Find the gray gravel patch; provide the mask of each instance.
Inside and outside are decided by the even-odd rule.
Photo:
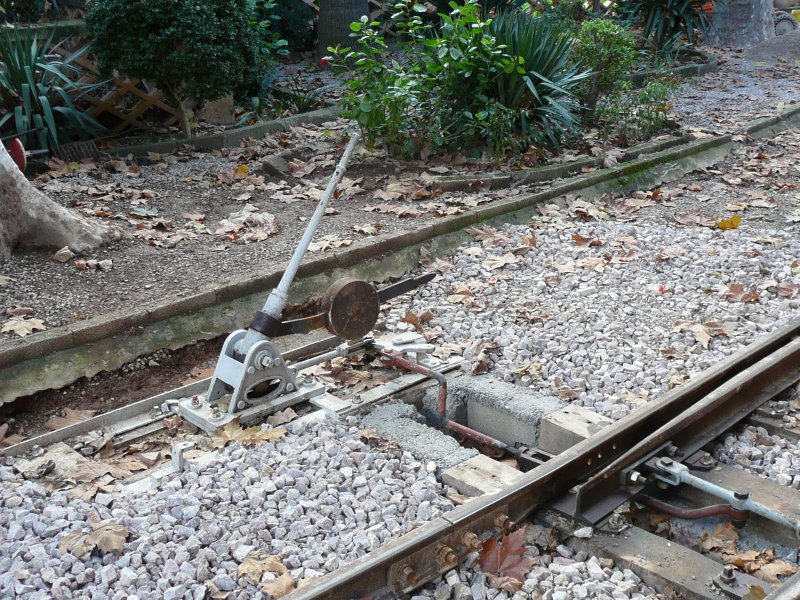
[[[411,404],[387,404],[374,408],[361,422],[366,427],[375,429],[381,436],[397,442],[399,446],[408,451],[420,460],[428,461],[431,470],[448,468],[465,461],[479,453],[475,450],[461,447],[455,439],[425,424],[425,420]]]
[[[288,423],[289,433],[282,441],[245,448],[237,443],[224,448],[210,464],[161,481],[158,487],[142,495],[106,498],[99,494],[92,503],[71,499],[66,490],[49,493],[42,484],[24,479],[9,466],[0,466],[0,596],[26,598],[125,598],[205,598],[211,581],[220,591],[236,590],[236,598],[266,598],[253,582],[237,576],[237,568],[250,549],[275,555],[297,580],[312,578],[334,570],[452,508],[428,466],[404,452],[374,450],[360,440],[354,419],[347,424],[329,421],[314,424]],[[124,525],[130,532],[121,555],[93,555],[85,560],[58,551],[59,539],[68,532],[91,530],[89,525],[105,519]],[[262,583],[275,577],[265,572]]]

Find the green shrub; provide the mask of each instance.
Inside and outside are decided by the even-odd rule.
[[[539,146],[553,148],[559,146],[564,137],[577,131],[580,124],[577,117],[578,104],[574,95],[575,88],[590,74],[579,70],[572,57],[572,38],[568,33],[554,29],[549,21],[533,18],[519,11],[509,11],[498,15],[489,25],[487,29],[506,50],[522,67],[523,73],[518,70],[499,72],[495,78],[496,96],[502,105],[518,112],[519,128]]]
[[[623,0],[620,4],[620,12],[631,20],[641,21],[644,38],[651,38],[656,46],[660,48],[670,39],[678,34],[685,35],[690,43],[694,43],[698,31],[706,34],[711,24],[712,11],[721,9],[725,5],[725,0],[717,0],[713,3],[696,0]]]
[[[581,27],[581,23],[588,17],[583,3],[579,0],[562,0],[555,4],[544,4],[541,11],[540,18],[548,23],[553,30],[568,33],[576,37]]]
[[[45,10],[45,0],[0,0],[0,22],[8,21],[7,22],[33,23],[38,22]]]
[[[281,0],[275,8],[274,13],[278,20],[273,24],[281,37],[287,41],[289,49],[293,51],[305,51],[313,48],[316,36],[316,11],[302,0]]]
[[[592,117],[599,96],[613,91],[623,80],[632,66],[637,54],[634,38],[628,30],[605,19],[593,19],[583,23],[577,39],[576,56],[581,65],[590,69],[593,74],[584,87],[583,94],[587,110],[587,116]]]
[[[80,96],[96,87],[75,82],[83,74],[74,61],[84,52],[85,48],[63,59],[53,60],[47,56],[52,44],[52,35],[43,44],[36,38],[23,37],[17,29],[0,34],[0,136],[17,135],[28,149],[48,149],[70,141],[95,138],[103,129],[99,123],[75,105]],[[24,133],[33,129],[39,129],[36,133]]]
[[[256,76],[262,62],[260,53],[263,46],[258,30],[253,27],[253,5],[251,0],[93,0],[87,8],[86,21],[92,41],[92,49],[105,73],[117,69],[124,75],[148,80],[164,91],[170,101],[180,114],[185,135],[190,136],[191,130],[182,103],[185,98],[212,100],[233,92]]]
[[[579,76],[569,64],[570,44],[562,37],[543,37],[546,31],[525,16],[508,13],[497,23],[483,19],[478,1],[469,0],[464,6],[451,2],[451,13],[442,15],[436,26],[423,20],[425,6],[398,4],[397,27],[406,34],[403,61],[384,61],[386,44],[379,32],[379,24],[364,21],[352,24],[357,42],[356,49],[333,49],[337,67],[350,72],[349,89],[343,98],[346,115],[356,120],[368,142],[382,144],[392,153],[410,155],[443,149],[485,146],[496,155],[511,151],[527,150],[529,144],[556,145],[566,131],[573,130],[575,123],[570,90]]]
[[[650,80],[641,88],[635,89],[627,82],[617,88],[615,92],[601,99],[597,108],[597,116],[604,138],[615,137],[621,144],[631,144],[648,138],[662,131],[668,123],[668,112],[671,107],[669,96],[676,84],[667,80]]]
[[[250,20],[251,26],[257,31],[260,41],[260,49],[262,65],[268,69],[272,67],[274,57],[288,54],[286,49],[288,42],[281,35],[278,29],[280,19],[275,2],[268,0],[255,0]]]

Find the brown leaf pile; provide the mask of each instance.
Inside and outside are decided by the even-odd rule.
[[[232,442],[239,442],[245,445],[256,445],[270,441],[276,441],[281,439],[286,435],[287,431],[285,427],[277,427],[272,429],[262,430],[259,426],[255,426],[248,428],[243,428],[235,421],[231,421],[221,430],[215,431],[211,438],[211,445],[215,448],[221,448]]]
[[[736,545],[739,535],[731,523],[718,524],[710,534],[704,534],[701,544],[703,551],[719,553],[726,564],[730,564],[743,571],[772,583],[780,583],[780,577],[790,576],[798,571],[797,566],[776,558],[774,549],[765,549],[738,551]]]

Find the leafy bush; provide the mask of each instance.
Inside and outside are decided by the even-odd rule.
[[[593,74],[584,88],[584,97],[588,116],[592,116],[599,96],[612,91],[622,82],[637,56],[634,38],[628,30],[605,19],[593,19],[583,23],[577,39],[576,55],[581,65],[590,68]]]
[[[698,30],[704,34],[709,30],[713,10],[718,10],[724,6],[724,0],[702,3],[698,0],[623,0],[620,4],[620,11],[630,19],[640,21],[643,28],[643,34],[645,38],[652,38],[656,47],[661,47],[671,38],[679,34],[685,35],[690,43],[694,43]]]
[[[197,100],[213,100],[233,91],[254,78],[261,61],[260,53],[263,46],[258,32],[252,25],[254,18],[251,0],[98,0],[93,0],[87,8],[86,21],[92,40],[92,49],[106,73],[116,69],[125,75],[148,80],[164,91],[170,101],[180,114],[185,135],[190,136],[191,130],[182,103],[188,96]]]
[[[280,18],[277,12],[275,3],[270,0],[255,0],[252,15],[250,19],[251,25],[258,33],[261,41],[260,47],[262,62],[266,67],[270,68],[275,56],[286,55],[288,42],[282,36],[277,29],[280,22]]]
[[[538,146],[558,147],[565,136],[577,131],[579,123],[576,113],[579,107],[574,95],[575,89],[590,73],[579,71],[572,58],[572,38],[568,33],[553,29],[551,23],[545,20],[532,18],[523,12],[513,11],[499,14],[489,25],[487,30],[522,67],[523,73],[516,70],[499,72],[495,79],[496,96],[502,105],[519,112],[520,126]]]
[[[0,0],[0,22],[6,21],[10,22],[33,23],[39,21],[45,10],[45,0]]]
[[[357,49],[333,49],[338,67],[350,71],[349,90],[343,98],[346,114],[357,121],[368,142],[384,144],[391,153],[412,154],[434,150],[485,144],[495,154],[526,149],[532,143],[554,145],[575,125],[570,89],[578,78],[574,69],[568,66],[570,47],[566,39],[549,36],[526,16],[510,13],[497,22],[483,20],[478,0],[470,0],[463,6],[452,2],[450,12],[435,26],[422,20],[424,5],[398,5],[397,27],[406,33],[404,61],[384,62],[385,41],[378,31],[380,24],[363,21],[351,25],[357,39]]]
[[[316,36],[316,11],[302,0],[281,0],[274,10],[274,15],[277,19],[274,25],[281,37],[287,41],[289,49],[293,51],[305,51],[313,48]]]
[[[21,35],[19,29],[0,35],[0,135],[18,135],[25,146],[31,149],[47,149],[73,140],[95,138],[103,129],[99,123],[75,105],[75,101],[83,94],[97,87],[75,82],[82,74],[74,61],[84,52],[85,48],[61,60],[50,60],[47,55],[52,43],[52,35],[42,44],[36,37],[28,38]],[[24,133],[33,129],[39,129],[36,133]]]
[[[613,93],[603,98],[597,106],[597,116],[604,137],[616,137],[621,144],[631,144],[645,139],[662,131],[668,123],[668,112],[671,107],[669,96],[676,84],[667,80],[650,80],[642,88],[634,90],[628,82],[622,85]]]
[[[540,18],[548,23],[550,27],[557,31],[571,33],[575,38],[580,30],[581,24],[587,17],[587,13],[583,3],[579,0],[563,0],[554,4],[544,4],[542,7]]]

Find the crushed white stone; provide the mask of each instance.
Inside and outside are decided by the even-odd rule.
[[[199,468],[196,463],[181,475],[162,480],[158,488],[139,496],[114,496],[110,503],[73,500],[65,490],[49,493],[42,484],[24,479],[9,466],[0,466],[0,597],[124,599],[207,598],[209,580],[221,591],[236,590],[237,599],[266,598],[257,586],[236,574],[246,550],[259,550],[277,556],[297,581],[328,573],[454,507],[431,471],[408,453],[375,450],[361,441],[354,420],[344,423],[327,420],[320,423],[289,423],[289,434],[279,442],[244,448],[238,442],[223,449],[212,463]],[[90,530],[90,524],[106,518],[130,529],[122,556],[93,554],[87,561],[59,552],[59,537],[68,532]],[[263,582],[275,576],[266,572]]]

